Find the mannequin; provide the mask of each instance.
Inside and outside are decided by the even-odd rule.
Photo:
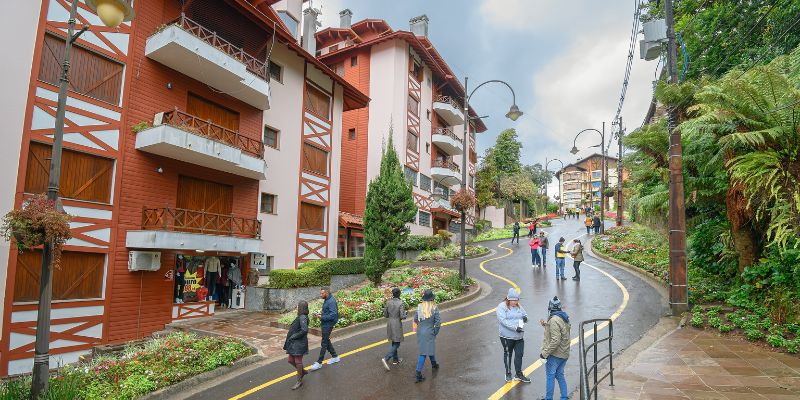
[[[175,273],[175,285],[174,287],[175,291],[174,295],[175,299],[175,303],[182,303],[183,301],[182,296],[185,284],[185,280],[184,278],[186,271],[186,261],[182,255],[178,255],[176,258]]]
[[[237,287],[241,285],[242,281],[242,276],[241,271],[238,266],[235,262],[231,262],[228,270],[227,277],[231,281],[231,285],[229,288],[229,304],[233,305],[236,299],[231,298],[230,294],[232,293],[232,289],[235,285]]]
[[[206,285],[209,291],[208,295],[210,298],[214,298],[216,293],[215,292],[217,279],[220,275],[220,268],[221,266],[219,258],[215,257],[210,257],[205,260]]]

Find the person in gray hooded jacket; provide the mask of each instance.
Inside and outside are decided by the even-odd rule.
[[[513,356],[515,371],[514,380],[530,383],[530,379],[523,375],[522,370],[522,361],[524,350],[524,340],[523,336],[524,324],[527,320],[527,313],[519,303],[519,295],[516,289],[510,287],[506,299],[497,306],[496,313],[499,325],[499,330],[500,340],[504,350],[505,381],[509,383],[512,379],[511,366],[512,356]]]

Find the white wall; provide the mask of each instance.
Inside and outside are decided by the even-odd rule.
[[[492,206],[487,206],[481,210],[480,219],[488,220],[493,228],[503,228],[505,225],[505,208],[499,208]]]
[[[328,258],[337,258],[338,232],[339,200],[340,182],[341,184],[340,175],[342,159],[341,154],[342,130],[343,88],[341,85],[337,84],[335,88],[333,111],[333,124],[331,142],[332,149],[331,154],[331,163],[330,174],[331,180],[329,197],[330,201],[328,209]]]
[[[4,214],[14,207],[14,200],[16,184],[23,128],[34,51],[41,7],[41,0],[4,2],[5,14],[14,17],[6,18],[7,34],[0,36],[0,47],[13,56],[6,59],[3,63],[3,72],[0,76],[0,87],[4,88],[4,95],[0,97],[0,118],[4,123],[3,144],[0,148],[0,171],[5,171],[0,176],[0,187],[5,188],[0,194],[0,213]],[[5,294],[10,243],[0,239],[0,293]],[[0,301],[0,315],[3,315],[4,302]],[[0,331],[2,331],[2,318],[0,318]]]
[[[405,74],[407,74],[407,47],[404,41],[394,40],[372,46],[370,60],[370,95],[368,131],[369,132],[367,170],[367,181],[373,179],[379,172],[382,147],[388,140],[389,127],[392,126],[394,144],[403,165],[405,161],[406,99],[407,93]]]

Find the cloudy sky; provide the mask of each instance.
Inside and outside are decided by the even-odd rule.
[[[499,85],[485,85],[472,98],[471,105],[482,115],[490,115],[485,121],[490,130],[478,136],[479,155],[494,143],[497,133],[509,127],[515,127],[523,144],[522,159],[525,164],[544,163],[545,158],[558,158],[566,164],[590,153],[590,148],[574,156],[569,153],[576,133],[586,128],[600,129],[605,120],[607,133],[617,107],[625,67],[634,7],[634,0],[363,0],[313,0],[313,7],[321,7],[323,15],[322,26],[338,26],[338,12],[346,7],[353,11],[353,21],[369,18],[383,18],[396,30],[408,30],[408,20],[423,13],[430,18],[429,37],[459,78],[468,76],[472,84],[500,78],[510,83],[516,91],[517,102],[525,115],[515,123],[504,118],[511,100],[507,89]],[[640,126],[650,101],[656,62],[639,60],[637,47],[622,117],[629,131]],[[586,131],[578,141],[578,148],[584,148],[599,142],[599,135]],[[558,162],[553,162],[550,169],[557,169]],[[615,143],[611,155],[617,155]]]

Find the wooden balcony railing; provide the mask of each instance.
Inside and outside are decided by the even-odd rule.
[[[260,159],[264,158],[264,147],[262,142],[242,135],[237,132],[179,110],[177,108],[173,110],[164,112],[163,116],[162,123],[226,144],[237,148],[250,155]]]
[[[454,132],[452,127],[438,127],[440,128],[436,128],[433,132],[434,135],[443,135],[449,137],[454,140],[458,143],[462,142],[460,138]]]
[[[433,102],[444,103],[449,104],[457,110],[461,111],[462,107],[459,105],[457,101],[450,96],[439,95],[434,98]]]
[[[447,159],[433,159],[431,166],[435,168],[446,168],[452,171],[456,172],[460,172],[460,168],[458,164],[456,164],[453,160]]]
[[[142,229],[149,230],[161,230],[205,234],[254,238],[260,238],[261,224],[259,220],[193,210],[176,208],[144,208],[142,218]]]
[[[174,24],[201,40],[218,49],[246,65],[247,70],[264,80],[268,82],[268,70],[265,62],[258,59],[226,40],[218,36],[216,32],[207,28],[185,16],[185,14],[181,14],[177,19],[169,23],[168,25]]]

